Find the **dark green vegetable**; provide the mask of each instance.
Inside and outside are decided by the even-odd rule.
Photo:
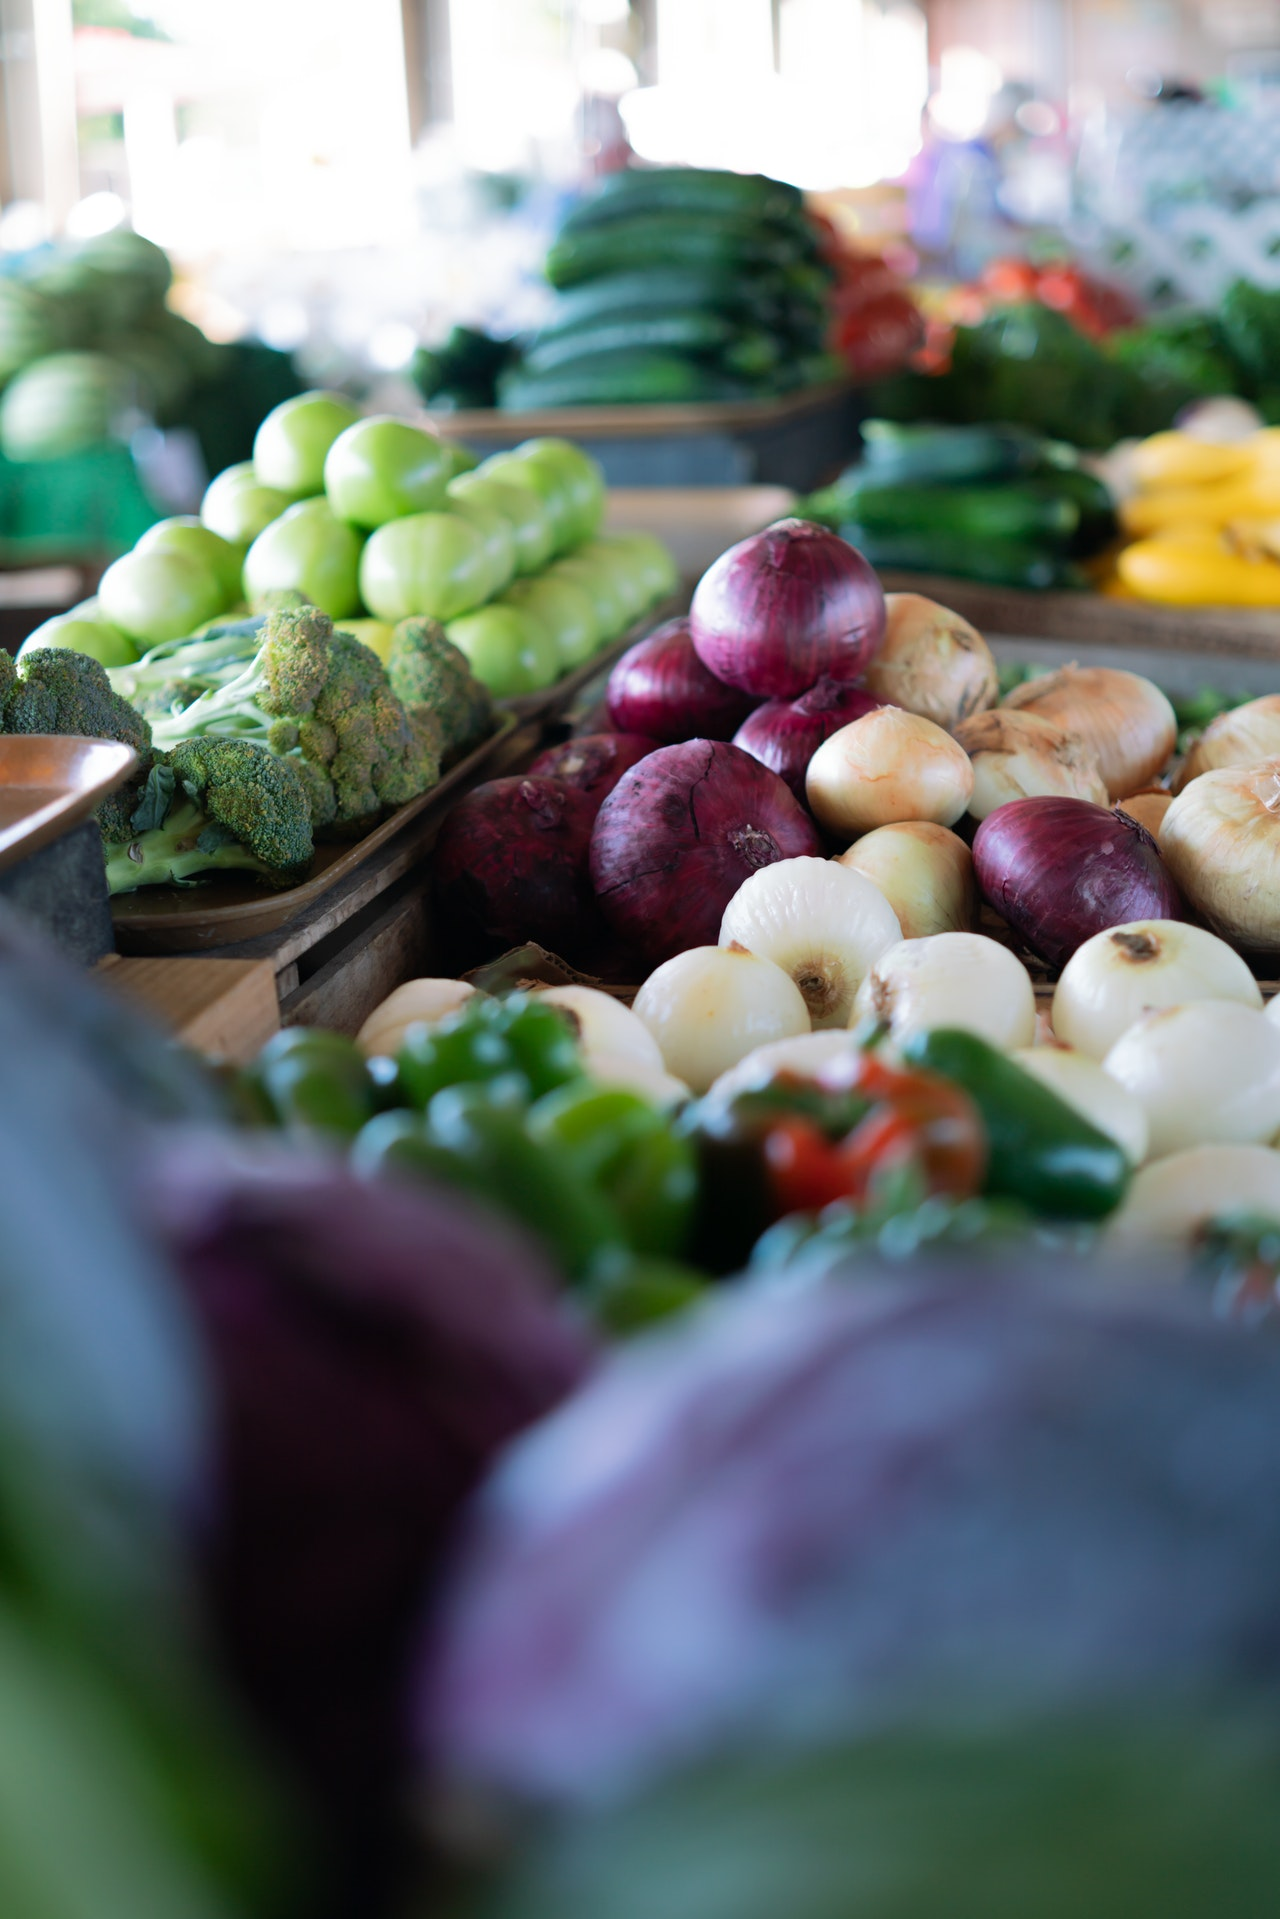
[[[583,1181],[600,1189],[615,1208],[631,1247],[640,1254],[670,1258],[682,1254],[688,1240],[697,1188],[697,1160],[690,1141],[675,1134],[665,1115],[634,1093],[586,1080],[569,1084],[541,1099],[530,1112],[530,1135],[561,1153]]]
[[[846,517],[871,535],[917,534],[956,536],[977,541],[1039,542],[1061,549],[1078,532],[1080,509],[1049,483],[1026,481],[1016,486],[929,486],[921,484],[883,484],[863,470],[851,483],[847,476],[840,484]]]
[[[184,885],[202,881],[219,872],[245,872],[271,886],[291,886],[306,874],[314,851],[309,792],[295,764],[250,741],[231,738],[198,738],[186,741],[154,761],[121,840],[110,838],[105,820],[103,828],[108,887],[112,894],[125,894],[154,884]]]
[[[871,419],[862,424],[866,475],[875,484],[943,483],[993,481],[1031,472],[1041,457],[1043,441],[1023,428],[995,426],[949,427],[904,424],[888,420]]]
[[[496,404],[497,378],[515,360],[517,350],[513,340],[497,338],[475,328],[455,326],[439,348],[419,348],[410,366],[410,374],[425,400],[445,400],[460,408],[491,408]]]
[[[502,1000],[478,996],[430,1028],[411,1032],[397,1057],[399,1091],[409,1105],[423,1112],[438,1091],[462,1083],[480,1082],[518,1075],[528,1098],[537,1098],[583,1076],[580,1050],[566,1020],[553,1008],[517,992]]]
[[[953,533],[930,534],[923,530],[890,534],[872,531],[855,522],[843,522],[836,529],[877,568],[945,574],[1005,586],[1043,590],[1085,590],[1092,583],[1074,560],[1030,542],[987,537],[980,540]]]
[[[781,229],[766,226],[747,214],[725,215],[690,212],[654,212],[563,235],[552,245],[546,260],[546,277],[555,288],[567,288],[621,271],[633,272],[651,266],[660,270],[681,264],[725,269],[784,267],[801,262],[805,250],[795,236]]]
[[[656,349],[629,349],[598,353],[541,375],[516,371],[504,377],[500,389],[500,404],[509,411],[532,411],[563,406],[630,404],[707,404],[748,398],[752,392],[747,382],[675,352],[663,352]]]
[[[741,216],[761,220],[794,221],[802,209],[802,195],[794,186],[759,175],[741,174],[724,170],[672,167],[625,170],[605,176],[593,193],[574,208],[565,222],[563,231],[575,233],[640,214],[702,213],[712,216]]]
[[[977,1104],[988,1136],[989,1156],[985,1187],[987,1195],[1015,1200],[1050,1218],[1086,1220],[1106,1216],[1122,1201],[1132,1169],[1116,1141],[1090,1125],[1059,1097],[978,1036],[958,1029],[938,1029],[910,1037],[903,1045],[904,1058],[959,1084]]]
[[[770,335],[751,332],[728,316],[705,308],[689,307],[678,310],[661,310],[629,316],[615,315],[567,334],[538,335],[525,353],[523,364],[527,375],[541,375],[605,353],[672,350],[710,358],[722,353],[740,353],[744,341],[763,339],[770,346]],[[766,353],[762,367],[767,371],[775,355]]]
[[[742,317],[749,316],[766,323],[807,317],[811,310],[808,301],[795,302],[779,273],[749,274],[713,267],[686,266],[643,272],[623,271],[561,292],[551,315],[537,336],[541,340],[557,339],[616,320],[662,313],[696,311]]]
[[[244,1077],[273,1123],[288,1129],[354,1138],[376,1111],[379,1093],[362,1053],[353,1041],[337,1033],[319,1029],[294,1028],[281,1031],[268,1043]]]

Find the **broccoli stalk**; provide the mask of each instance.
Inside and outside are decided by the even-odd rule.
[[[196,637],[161,642],[135,663],[107,670],[112,688],[143,714],[157,720],[181,713],[203,694],[223,686],[253,662],[259,647],[264,617],[256,616],[244,620],[221,623]]]
[[[304,874],[314,851],[307,791],[294,766],[253,742],[209,738],[186,741],[155,761],[131,819],[128,836],[105,846],[108,887],[113,895],[156,884],[189,884],[226,871],[248,872],[271,886],[289,886]]]
[[[439,779],[438,740],[431,725],[411,718],[393,693],[378,656],[347,633],[335,632],[331,620],[314,608],[273,610],[264,623],[261,647],[250,665],[226,684],[204,694],[183,712],[155,724],[156,745],[166,747],[189,738],[217,737],[258,743],[278,756],[297,761],[311,801],[313,825],[361,828],[427,790]]]

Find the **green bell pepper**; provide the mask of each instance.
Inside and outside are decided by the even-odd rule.
[[[293,1027],[277,1034],[268,1042],[246,1075],[246,1085],[272,1120],[283,1128],[353,1138],[378,1108],[379,1094],[362,1054],[353,1041],[335,1032]]]
[[[396,1060],[401,1096],[408,1105],[424,1111],[436,1093],[455,1085],[488,1081],[516,1072],[522,1076],[533,1099],[582,1075],[581,1054],[567,1022],[556,1009],[520,993],[501,1001],[478,997],[431,1028],[411,1030]]]
[[[637,1253],[672,1258],[684,1251],[692,1223],[697,1187],[696,1155],[690,1141],[674,1134],[665,1116],[636,1093],[583,1081],[565,1086],[539,1100],[529,1115],[530,1136],[556,1150],[586,1184],[602,1192],[615,1210],[632,1247]]]

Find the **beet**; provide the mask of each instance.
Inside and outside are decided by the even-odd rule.
[[[662,742],[640,734],[620,732],[605,732],[577,736],[544,751],[534,760],[528,770],[529,777],[554,778],[569,784],[601,804],[625,772],[658,748]]]
[[[532,940],[565,957],[595,947],[602,931],[588,869],[588,850],[599,801],[562,780],[518,775],[486,783],[464,796],[446,817],[434,853],[434,883],[442,941],[458,964],[471,964]]]

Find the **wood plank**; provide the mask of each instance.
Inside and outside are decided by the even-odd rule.
[[[123,994],[187,1045],[208,1055],[242,1065],[252,1059],[280,1025],[275,966],[269,961],[197,957],[177,958],[111,956],[99,970],[108,990]]]
[[[851,387],[840,380],[775,399],[697,404],[630,404],[567,407],[526,412],[507,412],[496,408],[435,413],[434,425],[451,437],[483,443],[493,439],[554,435],[577,440],[619,436],[640,438],[719,431],[738,432],[773,427],[805,417],[846,401]]]
[[[354,1036],[372,1011],[404,980],[428,973],[431,941],[426,883],[401,893],[368,928],[281,1001],[281,1024],[320,1026]]]

